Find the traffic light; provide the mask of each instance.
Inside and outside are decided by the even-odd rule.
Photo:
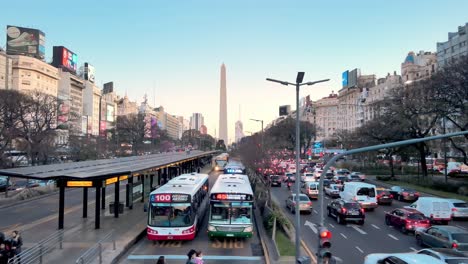
[[[331,237],[332,235],[330,231],[325,227],[320,227],[319,230],[319,246],[318,255],[319,259],[331,259],[332,255],[330,251],[331,245]]]

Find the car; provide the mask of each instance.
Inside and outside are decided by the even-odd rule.
[[[429,256],[423,254],[411,253],[374,253],[366,256],[363,264],[446,264],[445,262],[441,261]]]
[[[325,190],[325,188],[329,186],[331,184],[332,184],[334,183],[330,181],[332,180],[327,179],[323,179],[323,190]]]
[[[308,197],[308,196],[304,194],[300,194],[299,197],[300,204],[299,206],[300,212],[306,212],[310,214],[312,213],[312,203]],[[286,208],[289,209],[290,212],[294,214],[296,205],[295,200],[296,194],[291,194],[286,200]]]
[[[452,219],[459,218],[468,218],[468,203],[467,203],[464,201],[456,199],[446,199],[449,203],[451,209],[452,215]]]
[[[314,176],[317,180],[318,179],[321,177],[323,170],[318,168],[316,168],[314,172]]]
[[[309,198],[314,199],[318,199],[319,193],[319,183],[317,182],[306,182],[302,184],[301,188],[301,192],[308,196]]]
[[[283,181],[286,182],[290,181],[291,182],[295,182],[295,174],[293,173],[287,172],[283,177]]]
[[[358,172],[353,172],[349,175],[358,176],[360,176],[358,177],[362,180],[360,181],[364,181],[366,179],[366,175],[364,173]]]
[[[17,180],[11,183],[11,185],[7,188],[10,190],[22,190],[28,188],[38,187],[39,185],[39,181],[35,180],[31,180],[21,179],[22,180]]]
[[[337,184],[345,184],[343,183],[347,182],[347,176],[334,176],[332,181]]]
[[[468,263],[468,258],[466,254],[461,252],[452,250],[453,249],[441,248],[434,248],[430,249],[424,249],[417,251],[417,254],[426,255],[430,256],[434,258],[442,261],[445,263],[455,264],[459,264]]]
[[[361,207],[359,203],[352,201],[346,201],[342,199],[335,199],[331,203],[327,205],[327,216],[335,218],[338,224],[344,224],[348,222],[357,222],[357,224],[362,225],[364,224],[365,215],[364,208]]]
[[[329,186],[325,187],[324,191],[326,195],[327,195],[333,198],[337,198],[340,197],[340,194],[339,194],[342,189],[343,186],[339,184],[330,184]]]
[[[434,197],[421,197],[415,202],[408,206],[405,206],[405,208],[410,208],[415,209],[422,213],[427,217],[430,218],[431,222],[436,223],[434,222],[439,222],[443,224],[447,224],[451,220],[452,214],[449,203],[446,199]]]
[[[356,182],[362,181],[359,175],[356,175],[350,174],[345,177],[347,177],[346,181],[352,182],[353,181],[358,181]]]
[[[419,192],[409,188],[398,186],[394,186],[390,188],[390,192],[393,196],[396,199],[400,201],[416,201],[419,197],[420,196]]]
[[[429,228],[431,225],[430,220],[423,215],[423,214],[418,211],[414,209],[406,209],[402,208],[400,209],[396,209],[392,211],[386,213],[385,217],[385,221],[386,225],[395,227],[401,230],[402,233],[406,234],[409,232],[414,232],[416,228]]]
[[[380,204],[391,205],[393,201],[393,196],[389,191],[388,189],[382,188],[376,188],[377,194],[376,199],[377,197],[377,203]]]
[[[359,202],[362,207],[371,211],[378,207],[376,196],[376,186],[371,184],[360,182],[348,182],[344,184],[343,192],[340,192],[340,197],[346,200]]]
[[[438,225],[434,225],[426,229],[415,229],[415,235],[416,243],[420,246],[427,246],[437,248],[447,248],[460,251],[468,251],[468,232],[460,228],[453,226]]]
[[[281,177],[278,175],[271,175],[270,178],[270,182],[271,186],[276,186],[281,187],[282,181],[281,182]]]
[[[325,178],[328,179],[332,179],[333,177],[334,176],[335,176],[333,172],[329,171],[328,170],[325,174]]]
[[[307,172],[305,172],[301,177],[301,182],[307,182],[316,181],[315,177],[314,177],[313,173]]]

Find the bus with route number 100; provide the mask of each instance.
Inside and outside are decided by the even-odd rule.
[[[150,193],[149,202],[149,206],[145,206],[145,211],[148,211],[147,236],[149,240],[193,240],[202,223],[208,204],[208,199],[205,199],[208,193],[209,183],[207,174],[202,174],[193,173],[189,174],[184,174],[174,178],[169,181],[164,185]]]
[[[211,189],[210,197],[210,201],[208,227],[208,235],[210,238],[217,237],[243,237],[250,238],[253,234],[253,201],[254,195],[247,175],[239,174],[221,174]]]

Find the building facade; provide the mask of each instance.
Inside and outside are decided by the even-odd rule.
[[[126,94],[123,98],[118,97],[117,108],[117,115],[120,116],[125,116],[131,114],[136,114],[138,113],[138,109],[137,102],[131,102]]]
[[[467,35],[468,31],[468,22],[464,25],[458,27],[458,32],[448,32],[448,41],[444,42],[437,42],[437,62],[439,69],[449,64],[454,62],[462,56],[468,56],[468,45],[467,47],[468,37]]]
[[[235,123],[235,141],[236,143],[240,142],[240,140],[244,137],[243,126],[242,120],[241,122],[240,120]]]
[[[13,89],[12,60],[5,52],[0,49],[0,89]]]
[[[406,57],[404,62],[401,65],[401,75],[404,83],[409,84],[412,82],[427,78],[436,72],[437,62],[437,53],[427,52],[421,51],[417,54],[411,51]]]
[[[198,130],[199,131],[201,126],[204,125],[204,118],[202,114],[200,113],[193,113],[191,117],[190,118],[190,129]]]
[[[60,104],[66,105],[65,112],[60,113],[59,115],[68,115],[68,118],[66,118],[66,127],[70,135],[81,135],[86,134],[86,128],[87,120],[83,119],[83,91],[85,87],[84,80],[73,74],[58,68],[59,74],[58,99]]]
[[[112,82],[104,84],[104,85],[112,83],[111,87],[108,85],[104,87],[101,93],[101,110],[100,117],[99,132],[100,136],[106,137],[108,136],[107,131],[114,128],[117,116],[116,117],[117,107],[117,103],[118,97],[114,90]]]
[[[12,88],[23,92],[28,93],[37,91],[43,93],[56,97],[57,97],[60,77],[58,69],[38,59],[31,57],[19,55],[11,55],[12,65]]]
[[[317,128],[317,140],[321,141],[322,140],[334,137],[338,124],[338,95],[332,92],[329,96],[324,98],[320,99],[313,103],[315,112],[315,124]]]
[[[101,92],[100,88],[93,83],[89,81],[84,82],[85,87],[83,91],[83,115],[86,119],[86,134],[88,135],[99,136],[99,126],[100,110]]]

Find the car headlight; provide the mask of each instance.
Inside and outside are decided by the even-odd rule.
[[[253,227],[251,226],[247,227],[244,229],[244,232],[252,232],[253,231]]]
[[[210,225],[208,225],[208,231],[216,231],[216,228],[214,226]]]

